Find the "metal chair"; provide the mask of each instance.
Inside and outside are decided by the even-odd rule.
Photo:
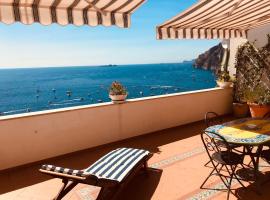
[[[270,164],[270,149],[266,149],[268,150],[263,150],[261,154],[261,158],[262,158],[267,162]]]
[[[264,146],[268,147],[269,149],[268,150],[264,150],[262,153],[262,158],[270,164],[270,142],[267,142]],[[270,112],[269,112],[265,114],[263,118],[266,119],[270,118]]]
[[[262,151],[261,156],[266,162],[270,164],[270,147],[270,142],[269,142],[264,145],[264,146],[269,148],[269,149],[265,150]],[[265,119],[270,118],[270,112],[269,112],[265,114],[263,118]]]
[[[211,126],[218,125],[218,124],[222,124],[223,122],[222,118],[216,113],[214,112],[208,112],[206,113],[205,114],[204,119],[206,127],[207,128]],[[209,160],[208,162],[204,164],[204,166],[208,166],[208,163],[209,165],[211,161]]]
[[[232,180],[235,179],[245,188],[245,187],[241,181],[240,181],[235,172],[237,168],[239,165],[243,166],[244,156],[244,154],[240,154],[233,152],[233,150],[225,138],[215,133],[211,132],[202,132],[201,134],[201,138],[211,163],[213,166],[213,168],[211,172],[205,180],[200,187],[202,189],[210,189],[208,188],[204,188],[205,183],[209,180],[210,177],[214,175],[218,175],[226,187],[227,189],[227,200],[229,199],[230,192],[231,193],[233,193],[231,188]],[[222,142],[222,146],[219,145],[220,142]],[[227,175],[223,173],[226,171]]]
[[[221,116],[216,113],[211,111],[212,112],[209,112],[205,113],[205,119],[204,117],[205,124],[207,128],[211,126],[218,125],[224,123],[224,122]],[[241,145],[229,144],[231,148],[235,151],[239,153],[243,153],[245,151],[243,148],[243,152],[235,148],[239,148],[240,146]],[[220,141],[219,140],[218,145],[223,146],[222,141]],[[203,166],[208,166],[209,163],[210,165],[210,159],[209,161]]]
[[[213,126],[215,125],[222,124],[223,122],[223,118],[222,120],[221,116],[214,112],[209,112],[205,113],[205,118],[204,118],[206,126],[207,127]]]

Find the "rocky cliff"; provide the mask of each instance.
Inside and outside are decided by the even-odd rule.
[[[194,64],[193,64],[195,68],[202,68],[206,70],[211,70],[215,72],[217,72],[220,67],[220,65],[223,53],[224,53],[224,49],[223,49],[221,44],[217,44],[219,45],[214,46],[204,53],[200,55],[199,55],[197,59],[195,59]]]

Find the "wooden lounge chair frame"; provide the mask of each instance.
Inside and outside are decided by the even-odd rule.
[[[55,178],[59,178],[62,179],[63,185],[60,190],[59,192],[53,200],[60,200],[78,184],[80,183],[83,184],[91,185],[99,187],[101,187],[101,189],[98,195],[97,200],[101,200],[108,199],[112,200],[115,199],[125,185],[125,184],[129,182],[129,180],[133,178],[139,170],[143,168],[147,173],[148,165],[148,161],[153,155],[154,154],[150,153],[148,155],[143,157],[135,166],[130,169],[121,182],[105,179],[104,178],[100,179],[93,175],[89,175],[85,177],[83,177],[72,175],[62,173],[58,172],[50,171],[43,169],[39,169],[40,172],[51,176]]]

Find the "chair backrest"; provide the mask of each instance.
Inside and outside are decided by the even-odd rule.
[[[265,114],[263,118],[270,118],[270,112],[269,112]]]
[[[223,122],[222,118],[216,113],[214,112],[207,112],[205,115],[205,121],[206,127],[212,126],[215,125],[222,124]]]
[[[232,149],[229,144],[224,137],[221,136],[216,133],[212,132],[204,131],[201,134],[201,138],[208,155],[211,161],[212,156],[211,155],[215,153],[218,153],[226,151],[227,152],[232,152]],[[230,155],[229,153],[228,156]],[[230,159],[229,157],[228,159]]]

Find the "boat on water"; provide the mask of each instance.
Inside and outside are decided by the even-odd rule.
[[[113,64],[110,64],[106,65],[102,65],[99,67],[117,67],[119,65]]]

